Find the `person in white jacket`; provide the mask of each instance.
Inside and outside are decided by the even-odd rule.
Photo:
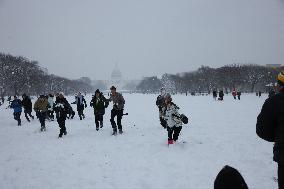
[[[172,99],[170,94],[166,94],[165,97],[165,102],[166,106],[164,108],[165,116],[164,114],[164,119],[165,119],[167,123],[168,139],[168,144],[172,144],[176,141],[177,141],[182,128],[182,123],[179,112],[178,113],[179,108],[177,105],[172,102]]]

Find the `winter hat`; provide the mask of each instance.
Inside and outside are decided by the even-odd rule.
[[[277,81],[280,86],[284,86],[284,70],[280,72],[277,77]]]
[[[41,98],[45,98],[45,95],[42,94],[38,97]]]
[[[99,89],[98,89],[94,92],[96,93],[100,93]]]
[[[248,187],[244,179],[240,173],[234,168],[227,165],[218,173],[218,174],[214,182],[214,189],[248,189]]]
[[[113,86],[109,89],[112,90],[116,90],[116,88],[117,87]]]

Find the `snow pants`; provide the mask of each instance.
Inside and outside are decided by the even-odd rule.
[[[60,129],[59,137],[62,137],[63,134],[66,134],[66,130],[65,121],[67,119],[63,118],[58,118],[57,121],[59,125]]]
[[[182,128],[181,126],[179,127],[173,126],[175,127],[170,128],[172,127],[167,127],[168,135],[168,140],[172,140],[177,141]]]
[[[77,107],[77,111],[80,119],[81,121],[83,117],[84,120],[85,116],[83,112],[84,110],[84,105],[81,105]]]
[[[32,116],[31,113],[33,111],[29,110],[24,110],[25,116],[28,122],[29,121],[30,121],[29,117],[31,117],[33,120],[34,118],[33,114]]]
[[[45,129],[45,122],[46,116],[46,112],[38,112],[37,115],[39,119],[41,125],[41,129]]]
[[[22,125],[21,124],[21,122],[20,115],[21,117],[21,112],[14,112],[13,115],[14,115],[14,119],[18,122],[18,126]]]
[[[117,131],[117,128],[120,130],[122,130],[122,127],[121,122],[123,114],[123,110],[119,110],[113,109],[111,111],[111,117],[110,121],[113,129],[115,131]],[[115,123],[114,119],[117,115],[117,126],[116,125],[116,121]]]
[[[103,114],[97,113],[99,114],[95,114],[95,120],[96,128],[98,129],[100,126],[102,129],[103,125]]]

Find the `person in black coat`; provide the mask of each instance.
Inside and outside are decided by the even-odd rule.
[[[60,93],[54,105],[54,110],[56,114],[56,118],[60,128],[60,132],[58,137],[60,138],[64,135],[68,135],[67,134],[65,123],[67,115],[68,110],[69,112],[69,107],[70,105],[64,96],[63,93]]]
[[[102,128],[103,126],[103,117],[105,113],[105,108],[107,108],[109,104],[108,100],[107,100],[101,92],[97,89],[94,96],[93,97],[90,103],[90,106],[94,108],[95,121],[96,125],[96,129],[98,132],[99,128]]]
[[[30,97],[25,94],[23,94],[22,97],[23,98],[22,101],[22,105],[24,109],[25,116],[28,122],[30,122],[30,121],[29,117],[33,119],[34,119],[34,116],[30,113],[32,113],[32,103]]]
[[[86,101],[83,95],[79,92],[76,96],[75,98],[75,102],[74,102],[77,106],[77,111],[80,119],[81,121],[83,117],[84,120],[85,116],[83,112],[85,107],[86,108],[87,106]]]
[[[219,96],[218,100],[223,101],[224,93],[222,90],[220,91],[219,92]]]
[[[278,74],[277,80],[278,84],[277,89],[278,93],[274,95],[267,99],[263,105],[260,113],[257,118],[256,128],[256,132],[259,137],[269,142],[274,142],[273,151],[274,155],[273,160],[278,163],[278,181],[279,189],[284,189],[284,107],[284,71]]]
[[[217,96],[217,91],[215,89],[213,92],[213,99],[216,100]]]

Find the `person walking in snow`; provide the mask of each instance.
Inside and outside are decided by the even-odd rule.
[[[235,89],[232,91],[232,95],[235,100],[236,100],[236,97],[237,93]]]
[[[213,90],[213,99],[216,100],[217,98],[217,91],[215,90]]]
[[[14,110],[14,111],[13,115],[15,120],[18,122],[18,126],[21,126],[21,118],[20,118],[22,111],[22,103],[20,99],[19,100],[17,96],[14,96],[14,100],[12,101],[10,106],[8,106]]]
[[[48,113],[48,118],[52,121],[54,121],[54,109],[53,111],[54,102],[53,97],[54,99],[54,95],[50,94],[48,96],[48,110],[47,115]]]
[[[163,111],[165,112],[164,117],[165,120],[167,124],[168,138],[168,144],[172,144],[177,141],[182,128],[182,120],[181,122],[179,111],[178,113],[179,107],[171,101],[173,100],[172,99],[170,94],[166,94],[165,97],[165,107],[163,107]]]
[[[165,89],[163,88],[161,88],[161,92],[159,96],[158,96],[156,100],[156,104],[159,110],[159,118],[161,126],[166,129],[167,127],[166,122],[163,118],[164,114],[163,109],[164,106],[165,108],[165,98],[164,100],[165,93]]]
[[[111,117],[110,121],[113,129],[113,135],[116,135],[117,133],[117,129],[119,130],[119,134],[121,134],[123,133],[121,121],[123,116],[124,107],[125,103],[125,101],[122,95],[116,91],[116,87],[113,86],[110,88],[111,92],[109,101],[112,101],[113,103],[113,108],[111,111]],[[114,120],[115,117],[117,117],[117,124]]]
[[[223,101],[224,95],[224,93],[222,89],[220,92],[219,90],[219,96],[218,100]]]
[[[80,91],[76,96],[75,99],[75,103],[77,106],[77,111],[80,119],[81,121],[83,117],[84,120],[85,116],[83,111],[85,110],[83,109],[87,107],[86,101],[84,97],[81,93]]]
[[[240,100],[241,94],[241,92],[239,90],[237,93],[238,100]]]
[[[45,122],[47,111],[48,101],[46,97],[44,96],[46,95],[40,95],[37,101],[35,102],[34,107],[34,111],[35,111],[37,116],[39,120],[41,125],[41,129],[39,130],[44,131],[46,130]]]
[[[109,104],[108,100],[104,97],[103,93],[100,92],[98,88],[95,92],[95,94],[92,99],[90,103],[90,106],[93,107],[94,111],[95,119],[96,129],[98,132],[99,128],[102,128],[103,126],[103,117],[105,113],[105,108],[107,108]]]
[[[284,70],[278,74],[277,79],[277,89],[278,93],[272,96],[265,101],[263,105],[260,113],[257,118],[256,128],[256,132],[259,137],[269,142],[274,142],[273,153],[274,155],[273,160],[278,163],[278,181],[279,189],[284,189],[284,115],[284,108],[283,110],[284,104]]]
[[[34,116],[30,113],[32,113],[32,102],[30,98],[30,97],[25,94],[23,94],[22,97],[22,105],[24,108],[24,113],[26,118],[29,123],[30,121],[29,117],[33,119],[34,119]]]
[[[67,132],[65,122],[67,117],[67,113],[68,113],[70,105],[66,99],[65,97],[64,99],[64,94],[62,93],[61,92],[58,96],[57,100],[55,102],[54,106],[54,110],[56,114],[56,118],[60,129],[60,132],[58,137],[60,138],[64,135],[67,135]]]

